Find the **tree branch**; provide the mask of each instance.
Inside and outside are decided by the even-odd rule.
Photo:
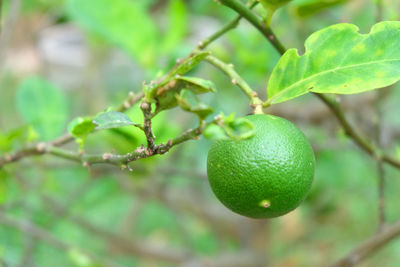
[[[395,167],[400,169],[400,161],[388,155],[383,153],[377,149],[368,141],[357,134],[353,128],[349,123],[345,117],[343,112],[339,105],[336,101],[331,99],[324,94],[320,94],[314,93],[317,97],[321,99],[330,109],[334,114],[345,131],[348,136],[361,148],[369,154],[375,158],[381,158],[385,162]],[[255,14],[240,2],[236,0],[221,0],[221,3],[229,7],[234,10],[255,26],[267,39],[276,49],[281,55],[286,51],[274,34],[272,38],[268,38],[268,33],[272,33],[271,29],[268,28],[262,24]]]
[[[207,46],[213,42],[218,39],[229,31],[237,27],[238,26],[240,21],[243,17],[240,13],[232,21],[228,23],[219,30],[207,38],[200,42],[197,48],[201,50],[205,49]],[[247,8],[251,9],[257,5],[259,1],[250,1]]]
[[[49,232],[42,228],[33,224],[30,222],[16,219],[10,216],[5,215],[3,212],[0,212],[0,224],[10,227],[15,228],[31,236],[41,240],[53,246],[58,249],[63,251],[78,250],[86,255],[92,259],[96,261],[103,262],[107,262],[107,266],[115,266],[107,260],[106,261],[98,258],[98,257],[83,249],[78,249],[75,245],[71,245],[59,239]]]
[[[396,168],[400,168],[400,161],[388,155],[383,153],[372,145],[371,143],[359,135],[350,124],[346,118],[343,111],[340,107],[339,103],[334,99],[322,94],[314,94],[326,104],[335,116],[341,125],[345,132],[359,147],[369,154],[375,158],[380,159]]]
[[[253,91],[251,88],[243,78],[234,70],[234,66],[231,64],[227,64],[223,62],[217,58],[212,56],[207,56],[205,60],[226,74],[231,80],[233,84],[238,86],[246,96],[250,99],[252,108],[254,109],[254,113],[263,113],[262,108],[263,110],[263,102],[258,96],[257,92]]]
[[[283,54],[286,50],[279,40],[276,37],[271,28],[261,21],[259,17],[255,14],[241,2],[237,0],[219,0],[222,4],[234,10],[252,24],[255,28],[259,30],[262,35],[271,43],[280,54]]]
[[[18,161],[26,157],[35,156],[35,155],[52,154],[64,158],[76,161],[81,161],[77,153],[59,149],[56,148],[71,142],[75,138],[70,134],[68,133],[52,141],[48,142],[40,142],[42,143],[28,145],[27,147],[21,149],[10,154],[6,154],[2,157],[0,157],[0,169],[5,165],[14,162]],[[135,94],[132,92],[130,92],[126,100],[118,106],[115,110],[120,112],[124,112],[131,107],[140,101],[144,97],[144,93]]]
[[[71,215],[67,218],[72,222],[88,232],[106,241],[116,248],[122,252],[132,254],[138,255],[146,258],[173,263],[180,263],[185,262],[188,258],[186,253],[165,247],[161,247],[154,244],[141,241],[136,242],[131,240],[127,238],[108,231],[104,229],[99,228],[83,218]],[[54,214],[60,214],[61,206],[53,199],[49,197],[44,196],[43,198],[48,206]]]
[[[400,235],[400,220],[394,224],[385,228],[384,229],[365,241],[341,259],[329,266],[332,267],[348,267],[353,266],[357,264],[375,252],[383,246],[395,238]]]

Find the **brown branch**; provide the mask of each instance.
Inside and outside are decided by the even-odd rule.
[[[61,146],[73,140],[73,137],[69,134],[65,134],[65,135],[58,138],[50,142],[44,142],[32,145],[27,146],[27,147],[10,154],[6,154],[2,157],[0,157],[0,168],[6,164],[9,163],[18,161],[23,158],[26,157],[37,155],[45,154],[46,153],[45,148],[50,146],[55,147]]]
[[[69,244],[59,239],[49,232],[42,228],[28,221],[17,219],[10,216],[6,215],[2,212],[0,212],[0,224],[13,228],[15,228],[25,233],[26,234],[43,241],[62,251],[78,250],[86,255],[95,261],[102,262],[108,264],[105,266],[116,266],[108,261],[110,260],[101,259],[82,248],[78,248],[74,245]]]
[[[142,92],[141,92],[138,94],[136,94],[132,92],[130,92],[128,98],[115,109],[115,111],[122,112],[124,112],[129,109],[137,103],[144,97],[144,93]]]
[[[125,253],[138,255],[149,259],[163,261],[177,264],[188,260],[187,253],[179,251],[166,247],[162,247],[155,244],[142,241],[133,241],[125,237],[98,227],[81,217],[71,215],[67,219],[88,232],[104,240],[121,252]],[[43,196],[44,201],[54,214],[60,214],[62,207],[52,198],[45,196]]]
[[[141,109],[143,114],[144,119],[144,123],[143,127],[147,142],[147,147],[146,149],[150,150],[149,153],[155,151],[156,147],[155,141],[155,137],[152,130],[152,120],[151,104],[147,102],[142,102],[140,106]]]
[[[325,95],[315,93],[315,95],[323,101],[330,109],[334,114],[342,126],[348,136],[351,137],[356,144],[365,151],[372,156],[376,158],[381,158],[385,162],[395,167],[400,169],[400,161],[386,154],[382,153],[375,148],[370,142],[363,138],[358,134],[356,132],[346,119],[342,110],[338,103]],[[229,7],[234,10],[241,15],[260,31],[266,38],[276,49],[281,55],[286,51],[277,38],[268,27],[267,29],[263,24],[253,12],[245,6],[239,1],[235,0],[221,0],[221,3]]]
[[[166,143],[162,143],[159,145],[152,144],[154,145],[149,147],[144,148],[143,146],[136,148],[136,150],[132,152],[121,155],[119,154],[103,153],[105,154],[83,154],[66,150],[51,146],[44,148],[44,152],[62,158],[82,163],[85,166],[96,164],[105,163],[125,167],[129,163],[135,161],[139,159],[151,157],[157,155],[161,155],[166,153],[173,147],[187,141],[199,138],[205,127],[210,124],[215,123],[216,119],[212,121],[204,124],[194,129],[190,129],[186,131],[180,135],[170,140]]]
[[[84,162],[79,158],[79,154],[67,151],[64,151],[56,148],[71,142],[75,138],[70,134],[68,133],[52,141],[48,142],[43,142],[36,144],[32,144],[28,145],[24,148],[9,154],[6,154],[2,157],[0,157],[0,168],[7,164],[18,161],[24,158],[37,155],[50,154],[57,155],[61,157],[70,159],[75,161],[79,161]],[[126,100],[116,108],[116,111],[123,112],[125,111],[137,103],[144,97],[144,93],[135,94],[130,92]]]
[[[368,141],[359,135],[355,130],[350,124],[346,118],[343,111],[340,106],[338,102],[334,99],[322,94],[314,94],[326,104],[335,116],[341,125],[345,132],[358,146],[370,155],[387,163],[393,166],[393,167],[400,168],[400,161],[388,155],[381,152]]]
[[[283,54],[286,50],[279,40],[275,35],[269,26],[264,22],[255,14],[251,10],[238,0],[219,0],[219,2],[235,11],[249,22],[268,40],[275,48],[280,54]]]
[[[243,17],[243,16],[239,14],[231,21],[224,26],[219,30],[207,38],[200,42],[197,48],[201,50],[205,49],[210,44],[215,41],[228,32],[238,26],[240,21]],[[256,6],[259,2],[257,1],[249,1],[248,6],[249,10]]]
[[[392,240],[400,235],[400,220],[394,224],[385,228],[381,231],[376,234],[365,241],[341,259],[329,266],[332,267],[348,267],[353,266],[357,264],[366,258],[371,255],[383,246]]]

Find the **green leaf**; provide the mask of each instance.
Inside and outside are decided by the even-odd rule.
[[[298,4],[296,8],[296,13],[301,17],[307,17],[315,14],[325,9],[338,5],[342,4],[347,2],[349,0],[305,0],[307,1],[303,1],[303,3]]]
[[[290,49],[282,56],[272,73],[268,84],[267,93],[269,98],[268,103],[272,104],[286,101],[309,92],[345,94],[353,94],[388,86],[394,83],[400,79],[400,22],[382,22],[373,26],[369,34],[359,34],[357,26],[350,24],[339,24],[328,27],[313,34],[306,40],[305,45],[306,51],[304,55],[299,56],[296,49]]]
[[[177,77],[176,80],[182,82],[182,86],[196,94],[199,94],[211,92],[215,93],[217,90],[215,85],[212,81],[208,80],[201,79],[201,78],[194,77],[180,76],[182,77]]]
[[[86,138],[88,134],[90,134],[94,130],[96,126],[93,122],[93,118],[91,117],[78,117],[74,119],[74,120],[70,122],[68,126],[68,130],[74,137],[79,138]]]
[[[170,73],[169,77],[172,77],[176,75],[183,75],[190,71],[192,69],[199,63],[205,59],[210,53],[211,52],[202,51],[201,52],[197,52],[193,54],[189,57],[185,59]]]
[[[132,56],[146,66],[153,64],[156,57],[157,34],[157,29],[153,19],[148,14],[148,12],[140,1],[122,0],[68,0],[66,4],[67,11],[71,18],[87,29],[101,36],[110,42],[120,47],[125,50]]]
[[[168,26],[167,31],[164,37],[163,46],[163,52],[168,53],[174,49],[180,49],[179,44],[185,35],[187,31],[187,10],[186,12],[185,4],[183,0],[170,0],[169,3],[167,12],[168,18]]]
[[[253,124],[248,120],[245,118],[241,118],[233,119],[232,115],[225,119],[223,126],[223,128],[226,132],[229,137],[235,140],[238,140],[247,139],[255,135],[255,128]]]
[[[248,120],[244,117],[235,119],[235,114],[233,113],[228,116],[226,116],[223,114],[220,115],[221,117],[217,125],[210,124],[205,130],[203,134],[206,138],[214,140],[229,139],[237,140],[241,140],[250,138],[255,135],[255,128],[253,124]]]
[[[225,131],[219,126],[214,124],[211,124],[207,126],[203,132],[203,136],[207,138],[208,139],[216,141],[219,140],[227,139],[229,138]]]
[[[93,121],[94,124],[97,125],[96,130],[100,130],[107,129],[123,127],[125,126],[134,125],[134,124],[129,118],[129,117],[124,114],[120,112],[112,111],[108,112],[107,112],[99,114]]]
[[[198,98],[194,93],[190,91],[185,89],[186,90],[182,90],[180,94],[175,96],[177,100],[178,105],[184,110],[195,114],[200,118],[198,119],[203,120],[214,111],[213,108],[210,107],[205,104],[200,102]]]
[[[19,86],[16,97],[17,108],[25,122],[32,125],[34,129],[40,136],[44,140],[49,140],[58,136],[64,131],[65,126],[68,116],[68,110],[66,98],[60,89],[48,81],[40,77],[31,77],[24,80]]]
[[[26,144],[27,143],[31,142],[37,138],[37,134],[33,134],[34,130],[30,129],[33,127],[29,126],[22,126],[5,133],[0,133],[0,151],[5,152],[7,152],[11,150]]]
[[[275,10],[293,0],[259,0],[260,2],[266,10]]]
[[[216,87],[213,82],[199,78],[195,77],[177,76],[168,83],[163,86],[159,88],[154,89],[148,93],[148,97],[154,100],[158,105],[160,109],[169,109],[177,106],[178,105],[176,97],[177,94],[180,94],[181,90],[186,89],[190,91],[195,94],[201,94],[209,92],[216,92]]]

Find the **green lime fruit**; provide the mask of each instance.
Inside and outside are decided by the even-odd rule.
[[[315,159],[312,147],[302,132],[292,123],[280,117],[269,115],[251,115],[246,117],[255,126],[255,135],[249,138],[240,140],[227,139],[216,141],[209,150],[207,162],[207,172],[210,185],[217,198],[229,209],[239,214],[253,218],[270,218],[283,215],[295,209],[305,198],[312,184],[314,172]]]

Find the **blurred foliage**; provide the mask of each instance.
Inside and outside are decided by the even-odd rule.
[[[121,235],[134,242],[152,242],[172,249],[183,249],[198,257],[216,258],[227,253],[238,253],[249,248],[251,233],[262,238],[264,251],[272,266],[322,266],[340,257],[376,231],[377,219],[377,179],[375,162],[359,150],[339,130],[332,116],[318,109],[318,102],[308,95],[291,102],[277,105],[271,111],[277,114],[295,114],[290,117],[306,134],[315,148],[317,160],[315,181],[312,191],[300,208],[286,216],[258,224],[227,211],[213,196],[205,178],[206,157],[210,142],[204,139],[188,142],[171,150],[168,154],[131,163],[133,172],[123,171],[115,167],[93,166],[90,170],[71,162],[49,156],[35,157],[11,164],[0,170],[0,211],[8,216],[34,223],[69,245],[69,249],[60,249],[50,243],[33,237],[13,227],[0,224],[0,260],[16,267],[26,257],[37,266],[101,266],[101,260],[108,260],[119,266],[172,266],[155,260],[121,252],[103,237],[92,233],[75,219],[83,220],[100,229]],[[38,38],[21,41],[21,36],[13,39],[0,78],[0,156],[32,141],[53,139],[66,131],[66,125],[79,115],[85,118],[72,127],[124,101],[129,91],[140,92],[143,81],[158,78],[167,73],[179,58],[187,56],[197,43],[220,27],[236,14],[212,1],[196,1],[64,0],[24,0],[15,33]],[[276,12],[271,25],[285,45],[304,51],[304,41],[312,32],[345,20],[357,25],[366,33],[375,22],[375,3],[371,1],[328,1],[296,0]],[[209,50],[224,61],[233,63],[237,71],[261,96],[265,96],[266,82],[279,58],[272,46],[246,22],[241,22],[239,27],[211,45]],[[212,115],[235,113],[238,118],[251,112],[246,98],[225,76],[202,61],[188,72],[189,76],[214,82],[217,92],[197,96],[201,102],[213,107]],[[89,51],[90,63],[69,64],[65,62],[50,62],[41,54],[40,33],[49,27],[58,30],[67,23],[83,29],[84,45]],[[93,153],[115,152],[126,153],[146,142],[143,132],[133,126],[95,132],[86,137],[84,150]],[[188,128],[197,127],[198,119],[188,112],[183,112],[177,107],[162,112],[152,121],[157,143],[166,142]],[[384,147],[391,153],[398,153],[400,145],[397,140],[400,129],[399,109],[400,92],[397,84],[382,101],[383,123],[388,136]],[[400,219],[398,208],[399,172],[386,166],[386,212],[389,223]],[[366,261],[362,266],[397,266],[400,261],[400,243],[397,239]],[[369,103],[350,108],[347,115],[367,134],[372,132]],[[36,53],[37,68],[29,71],[18,69],[18,61],[28,62],[27,51]],[[56,74],[70,75],[83,72],[84,80],[78,85],[70,86]],[[143,123],[143,116],[137,104],[125,113],[133,123]],[[391,6],[396,1],[385,1],[384,18],[398,20],[398,15]],[[204,215],[207,210],[228,219],[221,226]],[[55,203],[68,208],[65,214],[59,215],[55,212]],[[100,263],[89,258],[85,251],[101,257]],[[308,118],[320,114],[326,116],[316,122]],[[70,143],[68,149],[78,151],[80,147]],[[226,234],[236,223],[241,226],[234,231]],[[374,91],[356,97],[373,97]],[[260,224],[269,230],[259,232]],[[25,26],[36,23],[35,30]],[[187,108],[192,112],[197,102]],[[4,13],[8,15],[7,0]],[[256,12],[265,12],[258,6]]]

